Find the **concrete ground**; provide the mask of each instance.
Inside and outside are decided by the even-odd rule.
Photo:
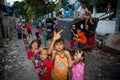
[[[37,74],[35,73],[33,65],[31,61],[29,60],[28,60],[24,44],[22,39],[20,40],[17,39],[17,35],[15,34],[12,39],[12,40],[9,41],[8,46],[9,47],[7,52],[8,52],[4,58],[2,62],[5,62],[6,64],[4,68],[5,72],[4,74],[5,78],[5,79],[2,80],[39,80],[39,78]],[[111,55],[95,47],[95,48],[89,51],[86,51],[85,54],[85,71],[86,79],[89,80],[119,80],[120,78],[120,55],[114,56]],[[35,40],[35,34],[32,39],[32,37],[30,38],[28,37],[29,42],[31,42],[34,38]],[[32,31],[34,35],[36,31],[37,31],[35,27],[34,27]]]
[[[30,60],[28,60],[26,51],[23,40],[22,39],[20,40],[17,39],[17,35],[16,34],[12,37],[14,38],[10,41],[9,40],[8,46],[10,50],[7,52],[9,52],[6,57],[6,64],[4,68],[5,70],[5,75],[4,73],[5,77],[5,80],[39,80],[39,78],[37,74],[35,73],[33,64],[32,63]],[[30,39],[28,36],[28,39],[29,43],[36,38],[35,37],[35,36],[32,37],[34,38],[30,37]],[[32,30],[33,34],[35,34],[36,30],[37,31],[35,27],[34,29],[34,25]]]

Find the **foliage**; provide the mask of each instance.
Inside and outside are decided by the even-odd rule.
[[[69,4],[68,0],[62,0],[62,7],[64,8]]]
[[[50,2],[50,0],[25,0],[25,4],[26,2],[31,8],[34,12],[35,16],[35,18],[36,18],[43,15],[53,11],[55,6],[54,2]]]
[[[15,3],[11,6],[14,8],[20,9],[19,10],[19,14],[24,15],[25,15],[25,11],[23,5],[24,7],[25,3],[24,1],[21,2],[18,1],[14,2]]]
[[[14,3],[12,7],[18,8],[20,11],[20,15],[24,16],[28,19],[34,19],[44,15],[45,14],[46,14],[53,11],[55,7],[56,6],[54,2],[52,2],[49,0],[25,0],[21,2],[18,1],[14,2]]]
[[[60,8],[64,8],[65,10],[66,6],[68,6],[69,3],[68,0],[57,0],[55,1],[59,1],[58,2],[54,8],[55,11],[58,12]]]

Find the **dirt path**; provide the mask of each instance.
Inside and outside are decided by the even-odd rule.
[[[39,78],[37,74],[35,73],[33,65],[31,61],[29,60],[28,60],[24,44],[22,39],[20,40],[18,40],[16,34],[12,37],[14,38],[10,41],[9,40],[8,46],[11,50],[9,52],[6,57],[6,64],[4,70],[5,68],[5,72],[6,80],[39,80]],[[34,38],[30,37],[32,38],[28,38],[28,41],[31,42],[35,37],[34,35]],[[35,34],[36,28],[33,28],[33,34]]]
[[[27,57],[25,47],[23,41],[24,40],[18,40],[16,35],[14,35],[12,40],[10,41],[9,41],[8,45],[9,49],[8,50],[8,55],[7,53],[4,60],[2,61],[7,63],[6,64],[4,70],[5,68],[5,74],[3,74],[7,77],[6,78],[5,80],[39,80],[39,78],[37,74],[35,73],[33,65],[31,61],[27,59]],[[120,78],[120,55],[117,56],[113,56],[109,54],[104,52],[97,48],[92,49],[94,50],[86,51],[85,54],[85,75],[87,76],[87,80],[119,80]],[[29,42],[31,42],[35,37],[35,34],[34,36],[34,37],[28,38]],[[33,28],[33,33],[34,35],[36,31],[36,28]]]

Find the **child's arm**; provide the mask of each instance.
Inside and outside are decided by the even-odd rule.
[[[69,51],[66,51],[66,53],[68,57],[68,62],[69,64],[68,68],[68,72],[69,80],[71,80],[72,76],[72,59]]]
[[[53,36],[52,40],[48,49],[48,54],[51,54],[55,41],[61,37],[60,33],[64,30],[62,30],[58,32],[59,33],[54,32],[54,36]]]
[[[33,63],[35,61],[34,58],[34,57],[29,58],[32,60]]]
[[[71,32],[72,32],[75,37],[76,35],[72,29],[71,28]]]

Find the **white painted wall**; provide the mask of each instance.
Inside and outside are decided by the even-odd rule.
[[[69,0],[70,5],[71,4],[74,4],[77,0]]]
[[[116,21],[106,20],[100,20],[98,23],[96,30],[97,34],[103,35],[107,33],[115,33]]]

